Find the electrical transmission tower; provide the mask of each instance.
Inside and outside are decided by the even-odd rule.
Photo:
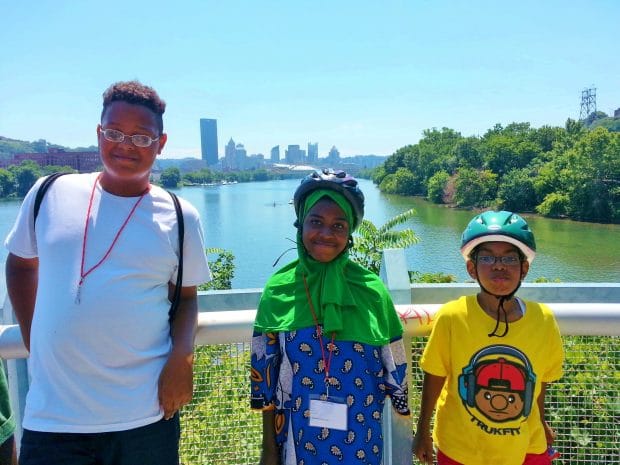
[[[594,87],[582,90],[581,104],[580,113],[579,119],[582,121],[588,118],[588,116],[595,112],[596,112],[596,88]]]

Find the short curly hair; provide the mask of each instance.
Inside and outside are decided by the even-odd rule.
[[[165,112],[166,104],[159,96],[153,88],[145,85],[136,80],[130,81],[122,81],[112,84],[103,94],[103,107],[101,115],[102,120],[107,107],[113,102],[118,101],[145,106],[155,113],[160,134],[163,133],[163,113]]]

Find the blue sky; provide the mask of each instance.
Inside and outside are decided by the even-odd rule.
[[[404,145],[418,142],[424,129],[448,127],[467,135],[480,135],[497,123],[529,122],[534,126],[563,125],[568,117],[578,118],[582,89],[597,87],[597,109],[609,113],[620,106],[620,61],[618,57],[620,0],[571,1],[567,0],[479,1],[475,0],[343,1],[235,1],[128,1],[0,0],[0,135],[21,140],[43,139],[70,147],[96,144],[95,130],[101,111],[101,94],[113,81],[137,79],[156,88],[168,105],[164,124],[169,139],[163,157],[200,156],[199,118],[217,118],[220,152],[231,137],[252,153],[268,154],[271,146],[318,142],[321,157],[335,144],[343,156],[373,153],[387,156]]]

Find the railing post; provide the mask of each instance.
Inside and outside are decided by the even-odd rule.
[[[18,451],[21,443],[22,429],[22,423],[26,399],[26,395],[28,391],[29,385],[27,358],[16,358],[7,360],[5,364],[7,379],[9,387],[10,404],[16,425],[16,429],[14,435],[16,444]],[[17,324],[9,298],[6,296],[2,310],[2,324],[9,325]]]
[[[412,461],[412,420],[411,416],[407,418],[393,413],[391,401],[385,403],[383,415],[384,456],[382,461],[386,465],[410,465]],[[395,305],[406,305],[411,304],[411,289],[406,259],[403,249],[387,249],[383,252],[380,276],[388,289]],[[407,362],[410,371],[412,366],[411,353],[411,337],[403,333],[403,340],[408,358]],[[411,407],[411,391],[413,387],[409,385],[410,393],[409,397]],[[409,375],[409,380],[413,379]]]

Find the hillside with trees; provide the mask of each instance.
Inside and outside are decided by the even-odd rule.
[[[620,134],[599,125],[590,130],[582,123],[569,119],[564,127],[543,126],[537,129],[531,127],[529,123],[513,123],[504,127],[498,124],[483,135],[466,137],[450,128],[424,130],[422,139],[416,144],[400,148],[373,172],[373,180],[383,192],[411,196],[422,196],[435,203],[464,208],[500,208],[513,211],[538,213],[545,216],[604,223],[620,223]],[[611,118],[601,118],[596,121],[603,121]]]
[[[0,136],[0,159],[10,159],[14,154],[23,153],[45,153],[53,149],[68,152],[97,151],[97,146],[70,148],[55,144],[50,143],[43,139],[30,142]]]

